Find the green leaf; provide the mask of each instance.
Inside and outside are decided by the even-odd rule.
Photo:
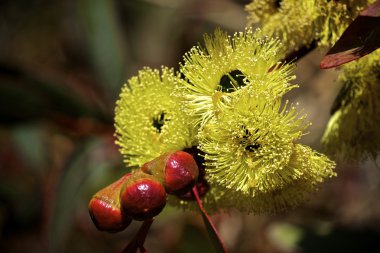
[[[213,226],[212,222],[208,216],[203,212],[201,212],[204,223],[209,236],[212,243],[216,252],[219,253],[226,253],[226,252],[223,245],[221,240],[216,231],[214,226]]]
[[[60,83],[52,83],[33,76],[33,74],[27,73],[16,67],[12,67],[0,65],[0,124],[12,125],[22,123],[33,120],[46,119],[59,123],[59,119],[76,118],[91,118],[101,122],[112,123],[111,117],[107,115],[94,103],[88,102],[83,98],[81,94],[75,92],[65,85]]]
[[[24,124],[12,129],[12,138],[21,156],[20,157],[28,164],[28,168],[32,169],[33,173],[37,174],[41,178],[46,175],[46,171],[43,170],[47,168],[47,156],[48,152],[45,141],[47,136],[44,136],[44,132],[40,124]],[[31,142],[34,145],[31,148]]]
[[[117,21],[117,11],[112,1],[94,0],[80,0],[81,15],[79,17],[83,23],[89,50],[94,66],[105,92],[111,95],[112,100],[118,97],[121,85],[124,83],[124,77],[126,66],[126,50],[124,47],[125,43],[122,39],[123,37]]]
[[[112,161],[105,156],[103,158],[98,151],[105,148],[99,139],[91,138],[83,139],[71,155],[63,169],[63,173],[58,183],[57,189],[51,193],[54,197],[51,204],[52,212],[49,230],[49,252],[63,252],[66,241],[71,231],[73,223],[72,221],[77,209],[82,206],[87,204],[89,200],[84,200],[84,196],[87,188],[93,184],[93,181],[99,178],[92,175],[97,174],[99,177],[99,172],[108,170],[113,167]]]
[[[213,246],[210,242],[208,235],[205,234],[200,227],[195,226],[191,224],[186,223],[184,227],[183,226],[183,230],[180,242],[178,246],[175,250],[175,252],[180,253],[206,252],[214,252]]]

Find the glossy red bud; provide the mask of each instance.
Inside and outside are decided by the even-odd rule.
[[[196,163],[193,156],[183,151],[175,151],[166,153],[147,163],[142,166],[141,170],[146,173],[151,174],[163,182],[167,193],[172,194],[181,194],[186,192],[190,190],[194,185],[198,178],[199,171]]]
[[[166,189],[168,193],[177,194],[185,192],[191,189],[197,181],[199,172],[198,167],[193,157],[189,154],[182,151],[178,151],[171,154],[168,159],[166,163],[165,176],[165,183]]]
[[[206,195],[209,190],[210,190],[210,186],[205,178],[204,154],[204,153],[195,147],[190,148],[184,150],[184,151],[192,155],[194,158],[198,167],[199,172],[198,177],[198,179],[196,183],[196,187],[198,192],[199,197],[201,198]],[[187,192],[179,194],[176,194],[177,197],[183,200],[188,201],[195,201],[196,199],[191,189],[190,188]]]
[[[120,200],[123,212],[129,216],[136,220],[146,220],[152,218],[160,213],[164,207],[166,203],[166,194],[164,186],[152,176],[141,172],[142,173],[137,173],[127,180],[120,193]]]
[[[123,230],[131,223],[132,219],[124,214],[121,209],[120,202],[119,193],[123,185],[127,178],[131,176],[130,172],[124,176],[120,179],[108,186],[104,188],[95,194],[90,201],[88,208],[89,208],[89,212],[93,222],[97,228],[101,231],[114,232],[118,232]]]

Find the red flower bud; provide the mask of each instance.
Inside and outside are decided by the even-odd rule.
[[[198,172],[198,167],[195,161],[191,155],[182,151],[178,151],[171,154],[166,163],[165,178],[165,185],[168,193],[178,193],[185,192],[191,189],[194,185],[198,178],[199,170]]]
[[[192,155],[189,154],[183,151],[175,151],[166,153],[147,163],[142,166],[141,170],[146,173],[151,174],[163,182],[163,183],[168,194],[181,194],[190,190],[197,180],[199,172],[198,167]]]
[[[164,186],[159,182],[152,176],[144,173],[137,172],[131,177],[127,180],[125,184],[120,193],[120,200],[123,211],[129,216],[136,220],[146,220],[151,218],[155,216],[161,212],[164,207],[166,203],[166,194]]]
[[[198,175],[198,180],[195,185],[197,189],[199,197],[201,198],[206,195],[209,190],[210,190],[210,186],[205,178],[204,154],[204,153],[195,147],[191,147],[184,150],[186,152],[193,156],[194,159],[198,167],[199,172]],[[176,196],[180,199],[187,201],[192,201],[196,200],[191,188],[188,191],[180,194],[176,194]]]
[[[89,212],[93,222],[97,228],[101,231],[114,232],[118,232],[123,230],[131,223],[132,219],[123,213],[120,207],[120,203],[119,192],[127,178],[131,176],[130,172],[124,176],[120,179],[108,186],[104,188],[95,194],[90,201],[89,206]]]

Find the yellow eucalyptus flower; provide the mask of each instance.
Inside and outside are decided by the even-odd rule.
[[[319,15],[319,17],[316,21],[316,29],[317,31],[316,38],[319,39],[319,45],[331,47],[338,40],[345,30],[364,8],[370,4],[374,3],[376,0],[349,0],[331,1],[317,0],[316,5]]]
[[[140,166],[146,162],[151,160],[170,150],[181,150],[192,146],[195,140],[194,136],[195,130],[189,123],[193,120],[181,110],[181,99],[171,95],[174,88],[179,82],[179,76],[175,74],[173,70],[163,67],[162,71],[145,68],[138,73],[138,76],[132,77],[123,88],[115,110],[116,143],[120,146],[120,150],[124,157],[125,163],[129,166]]]
[[[299,1],[297,0],[285,0],[281,1],[269,0],[256,0],[246,6],[246,10],[249,14],[248,21],[249,19],[249,25],[260,23],[264,34],[275,37],[280,37],[286,48],[298,48],[304,45],[310,44],[315,35],[314,27],[312,25],[317,16],[314,4],[314,0]]]
[[[253,32],[250,28],[244,32],[236,33],[232,38],[217,28],[213,37],[205,35],[205,49],[198,47],[192,48],[184,57],[184,63],[180,69],[186,79],[182,81],[183,85],[178,87],[177,92],[178,96],[185,99],[186,107],[186,112],[196,117],[196,124],[204,125],[209,120],[221,111],[224,103],[237,93],[250,91],[253,92],[259,91],[272,99],[277,99],[296,85],[289,85],[290,80],[294,79],[294,75],[291,74],[294,68],[294,65],[282,64],[279,61],[283,54],[279,50],[280,44],[278,40],[262,38],[260,31]]]
[[[335,163],[329,159],[324,155],[312,150],[311,148],[300,144],[295,144],[294,149],[287,167],[296,167],[301,175],[296,179],[290,181],[281,187],[266,192],[256,191],[254,195],[248,195],[234,189],[226,188],[223,184],[216,181],[211,184],[210,192],[201,200],[207,211],[211,213],[223,211],[227,211],[234,208],[243,212],[257,214],[271,213],[272,214],[289,210],[303,203],[317,190],[319,185],[328,178],[336,176],[334,171]],[[169,197],[168,203],[180,207],[186,210],[197,210],[197,206],[195,202],[178,200],[176,197]]]
[[[295,142],[302,136],[304,130],[309,124],[305,121],[305,117],[299,115],[294,107],[287,104],[281,106],[281,100],[269,100],[260,99],[261,94],[252,95],[248,92],[236,97],[228,104],[229,108],[224,110],[222,114],[210,121],[199,133],[199,147],[205,154],[206,173],[211,184],[218,184],[227,189],[249,196],[253,197],[257,194],[262,194],[283,188],[297,180],[311,176],[305,174],[305,164],[311,164],[312,154],[299,160],[294,156],[296,148]],[[308,173],[314,173],[314,168],[326,166],[330,172],[331,169],[324,159],[319,159],[320,166],[310,167]]]
[[[282,211],[297,205],[325,179],[335,175],[333,171],[335,164],[325,156],[316,152],[305,146],[296,143],[300,138],[309,124],[296,110],[294,106],[282,102],[282,96],[296,86],[289,83],[295,77],[292,73],[295,65],[279,63],[284,54],[278,40],[264,38],[261,32],[248,29],[231,37],[220,30],[216,30],[214,36],[205,36],[205,49],[196,46],[186,54],[180,69],[186,79],[181,79],[173,70],[163,67],[161,71],[146,68],[130,79],[123,89],[115,110],[115,122],[117,142],[128,166],[140,166],[170,150],[183,150],[199,143],[199,149],[205,153],[206,178],[212,189],[203,197],[202,202],[208,211],[226,210],[235,207],[242,211],[257,213]],[[191,210],[196,206],[190,201],[184,201],[170,195],[168,202]]]
[[[265,34],[272,36],[279,36],[286,47],[296,49],[304,45],[309,45],[313,40],[317,40],[320,46],[331,46],[336,42],[343,32],[359,13],[363,8],[374,2],[374,0],[343,0],[337,1],[315,0],[306,0],[302,1],[294,0],[284,0],[280,1],[274,0],[255,0],[246,6],[246,10],[249,12],[249,24],[255,24],[260,23]]]
[[[343,160],[355,160],[359,161],[367,158],[371,158],[375,159],[380,149],[380,133],[379,129],[380,121],[380,49],[360,59],[344,65],[338,80],[343,86],[334,106],[335,111],[330,119],[322,139],[322,142],[327,152],[331,154],[337,154]]]

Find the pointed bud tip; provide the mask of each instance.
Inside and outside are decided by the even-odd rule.
[[[131,218],[123,214],[120,208],[120,203],[119,194],[122,187],[127,178],[131,177],[131,173],[126,174],[118,180],[98,191],[92,198],[88,206],[90,215],[95,226],[101,231],[113,232],[117,232],[121,231],[127,227],[131,222]]]
[[[89,211],[91,218],[97,229],[101,231],[112,232],[119,232],[125,229],[130,224],[132,220],[130,217],[126,216],[122,213],[121,209],[114,205],[115,204],[106,200],[93,197],[89,204]]]

